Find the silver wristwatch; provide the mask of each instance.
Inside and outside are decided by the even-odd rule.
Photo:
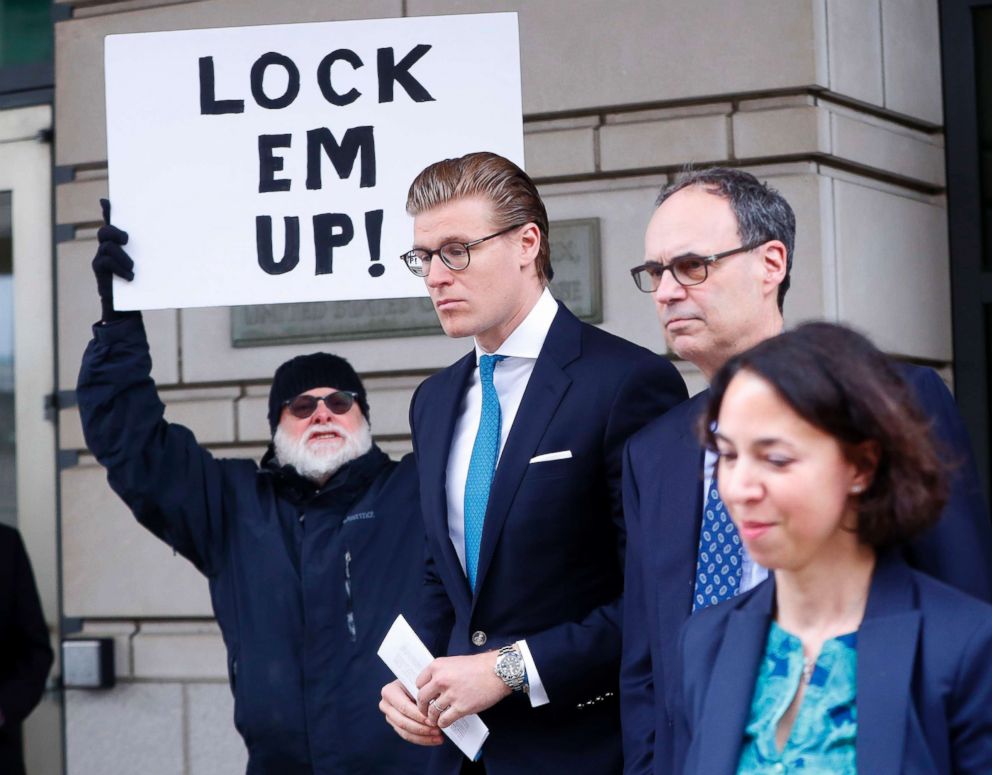
[[[522,655],[516,645],[508,645],[499,649],[494,669],[495,674],[514,692],[527,691],[526,669]]]

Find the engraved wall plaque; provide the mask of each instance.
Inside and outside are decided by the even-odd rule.
[[[241,347],[439,334],[443,333],[429,298],[413,298],[236,306],[231,308],[232,346]],[[551,284],[551,292],[582,320],[593,323],[602,322],[602,301],[599,218],[551,222],[551,248],[554,277]]]

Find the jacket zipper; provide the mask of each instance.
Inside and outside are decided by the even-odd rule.
[[[351,563],[351,555],[350,550],[346,550],[345,555],[345,565],[344,582],[346,598],[346,622],[350,639],[354,643],[357,639],[357,633],[354,614],[352,593],[351,586],[351,573],[350,569]]]

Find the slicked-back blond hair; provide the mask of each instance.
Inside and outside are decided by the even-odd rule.
[[[508,159],[490,152],[477,152],[453,159],[446,159],[430,165],[417,175],[409,190],[406,207],[408,214],[415,216],[456,200],[471,197],[484,197],[493,204],[494,229],[498,230],[528,223],[537,224],[541,239],[535,266],[539,278],[546,286],[553,277],[548,236],[549,225],[547,213],[536,186],[525,172]]]

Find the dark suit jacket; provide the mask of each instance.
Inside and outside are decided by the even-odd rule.
[[[625,453],[623,492],[628,535],[625,583],[621,688],[625,773],[666,775],[676,771],[685,753],[686,737],[673,714],[673,705],[681,679],[676,658],[676,634],[690,614],[701,517],[703,449],[699,441],[696,427],[709,399],[709,391],[705,391],[632,436]],[[946,453],[945,458],[955,462],[951,483],[951,497],[938,524],[905,551],[913,566],[982,599],[992,600],[992,526],[983,498],[966,431],[947,388],[932,369],[903,366],[903,374],[927,415],[933,419],[933,435]]]
[[[992,770],[992,607],[909,568],[897,554],[881,558],[872,579],[865,615],[857,634],[856,759],[858,773],[918,773],[984,775]],[[750,592],[693,616],[685,625],[679,650],[684,666],[684,712],[691,741],[684,770],[686,775],[734,775],[737,771],[745,728],[775,602],[774,577]]]
[[[670,362],[644,349],[580,322],[561,304],[537,360],[494,475],[483,531],[475,596],[471,592],[449,536],[445,486],[446,468],[455,422],[476,361],[474,352],[422,383],[411,404],[411,425],[421,484],[421,500],[428,539],[427,595],[416,627],[435,656],[475,654],[525,638],[551,702],[532,709],[526,696],[512,695],[481,715],[491,731],[482,753],[488,775],[560,771],[607,773],[621,770],[617,684],[620,650],[620,606],[624,537],[620,489],[621,452],[628,435],[685,398],[685,384]],[[431,773],[458,773],[463,757],[448,741],[434,756]],[[530,464],[531,457],[568,449],[572,458]],[[488,636],[484,646],[473,645],[471,635],[479,630]]]
[[[0,774],[19,775],[24,772],[20,733],[21,723],[41,700],[53,656],[37,590],[27,555],[19,533],[6,525],[0,525],[0,708],[4,721],[0,729]]]

